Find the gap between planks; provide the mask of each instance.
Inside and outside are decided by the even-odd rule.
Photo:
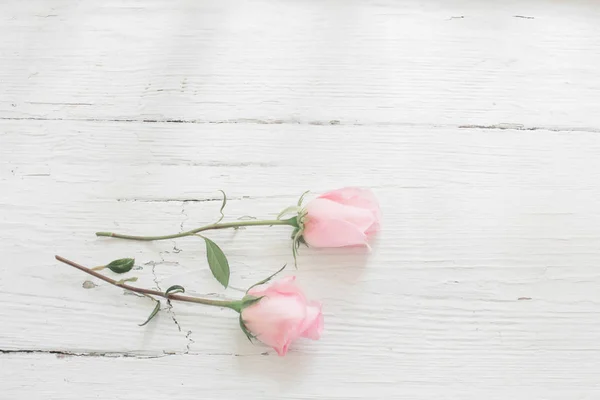
[[[301,125],[324,126],[390,126],[448,128],[485,130],[503,130],[534,131],[541,130],[557,132],[577,132],[600,133],[600,128],[570,126],[526,126],[522,124],[514,123],[502,123],[486,125],[480,124],[463,124],[459,125],[451,124],[432,124],[397,122],[361,122],[359,121],[347,122],[339,120],[308,120],[306,121],[294,119],[248,119],[210,120],[188,119],[136,119],[126,118],[122,119],[114,118],[60,118],[38,117],[0,117],[0,121],[59,121],[82,122],[108,122],[131,123],[166,124],[247,124],[270,125]]]

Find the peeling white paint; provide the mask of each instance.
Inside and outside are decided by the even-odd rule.
[[[600,399],[599,263],[600,259],[600,141],[598,73],[600,62],[600,8],[593,1],[361,1],[221,2],[11,0],[0,2],[0,252],[0,397],[10,399],[170,398],[268,399]],[[94,280],[54,260],[56,253],[93,267],[121,257],[136,257],[137,286],[165,288],[180,283],[189,294],[240,297],[244,288],[292,262],[288,229],[279,227],[210,232],[210,236],[227,252],[232,270],[231,289],[223,291],[207,269],[203,244],[197,237],[142,244],[94,237],[97,230],[152,234],[173,233],[214,221],[219,216],[220,188],[227,193],[226,219],[275,216],[308,189],[315,193],[345,185],[371,186],[381,201],[385,225],[370,254],[359,249],[318,251],[302,247],[296,274],[310,296],[323,300],[327,328],[321,341],[299,341],[284,359],[244,338],[233,311],[166,302],[153,322],[139,328],[154,306],[150,300]]]

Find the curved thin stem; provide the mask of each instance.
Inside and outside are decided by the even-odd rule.
[[[109,237],[132,240],[149,241],[171,239],[194,235],[200,232],[210,230],[242,227],[251,226],[260,226],[287,225],[297,227],[297,217],[284,220],[276,220],[240,221],[224,223],[215,223],[191,230],[175,234],[158,236],[146,236],[128,235],[109,232],[96,232],[96,236]]]
[[[128,285],[127,283],[117,281],[86,267],[57,255],[54,257],[61,262],[76,268],[86,273],[113,285],[130,291],[146,295],[150,295],[162,297],[171,300],[196,303],[213,306],[229,308],[239,312],[241,302],[237,300],[217,300],[201,298],[176,294],[166,294],[163,292],[151,289],[140,288]]]

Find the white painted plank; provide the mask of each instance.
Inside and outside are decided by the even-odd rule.
[[[298,275],[310,294],[326,302],[327,333],[321,342],[300,342],[292,352],[338,358],[347,353],[383,357],[390,351],[412,352],[432,358],[439,349],[472,357],[523,351],[582,352],[596,348],[600,333],[597,322],[600,248],[600,215],[597,208],[600,140],[591,132],[507,131],[374,127],[367,132],[361,127],[290,126],[284,133],[275,125],[205,125],[200,135],[195,124],[92,123],[3,121],[1,139],[1,253],[10,261],[1,265],[1,319],[10,322],[0,333],[1,348],[146,355],[181,353],[261,354],[266,349],[246,343],[231,313],[189,305],[173,305],[178,327],[167,312],[148,328],[137,327],[152,307],[145,299],[120,295],[120,290],[102,285],[91,290],[80,287],[86,277],[52,260],[56,252],[91,266],[133,254],[141,264],[155,262],[155,277],[149,264],[139,271],[140,284],[164,287],[178,283],[197,293],[221,292],[206,268],[203,245],[193,238],[149,244],[94,238],[94,230],[118,229],[135,233],[175,232],[209,222],[217,216],[219,201],[189,201],[215,198],[221,186],[231,194],[228,219],[247,214],[272,217],[308,188],[318,191],[346,184],[372,185],[381,200],[386,226],[370,256],[357,252],[303,250]],[[246,287],[291,260],[287,229],[258,229],[235,232],[216,232],[211,236],[231,255],[234,287]],[[288,144],[300,136],[303,140],[295,146]],[[335,153],[343,140],[345,151]]]
[[[524,1],[482,2],[474,0],[448,1],[264,1],[242,2],[225,1],[117,0],[99,2],[62,0],[8,1],[0,3],[0,118],[182,120],[210,122],[236,121],[365,124],[373,123],[455,125],[513,123],[531,127],[598,128],[600,44],[600,9],[596,1]]]
[[[230,355],[169,356],[158,359],[69,357],[50,355],[3,355],[1,359],[4,393],[11,393],[11,399],[37,399],[58,398],[68,400],[115,398],[122,400],[146,398],[173,398],[177,399],[202,398],[268,400],[291,399],[298,400],[321,399],[403,399],[428,400],[433,398],[474,400],[535,399],[555,400],[572,399],[596,399],[600,394],[597,382],[597,352],[571,352],[528,350],[513,352],[507,351],[502,354],[455,352],[444,349],[432,349],[428,354],[414,353],[410,348],[394,352],[366,357],[363,353],[345,352],[329,357],[292,354],[283,359],[272,356],[259,356],[237,357]]]

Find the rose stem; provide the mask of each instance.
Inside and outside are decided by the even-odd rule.
[[[175,234],[159,236],[145,236],[127,235],[110,232],[96,232],[96,236],[109,237],[132,240],[147,241],[161,240],[178,238],[193,235],[203,231],[215,229],[221,229],[251,226],[287,225],[296,227],[298,226],[297,217],[284,220],[270,220],[248,221],[239,221],[235,222],[210,224],[199,228]]]
[[[150,295],[162,297],[171,300],[198,303],[207,305],[230,308],[237,311],[237,304],[240,301],[224,300],[214,300],[194,297],[177,294],[166,294],[160,291],[149,289],[135,287],[125,283],[120,283],[117,281],[101,274],[86,267],[57,255],[54,257],[61,262],[76,268],[86,273],[113,285],[130,291],[146,295]]]

